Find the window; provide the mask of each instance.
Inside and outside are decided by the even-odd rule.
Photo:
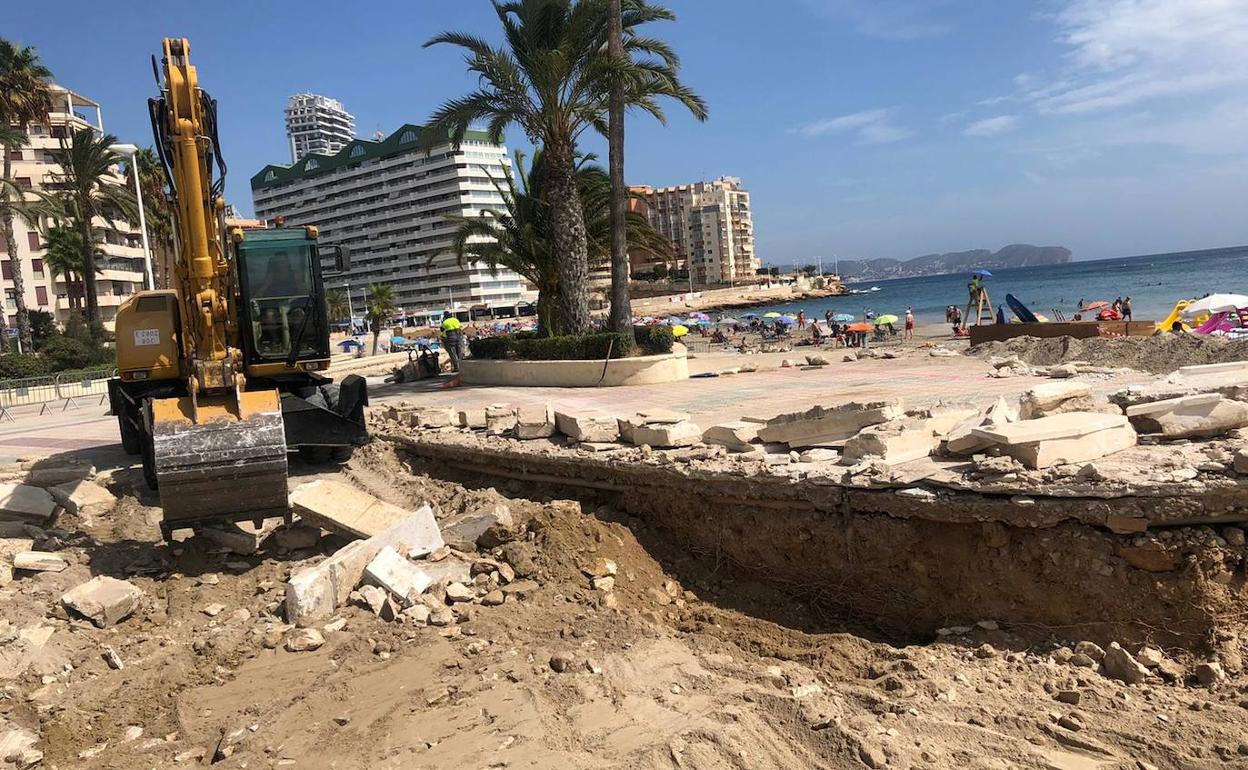
[[[17,177],[16,180],[18,186],[23,189],[32,189],[32,183],[31,178],[27,177]]]
[[[274,170],[269,170],[266,174],[264,178],[265,181],[272,181],[276,179],[276,174]]]
[[[32,267],[33,273],[37,276],[43,276],[44,272],[43,260],[36,258],[32,260]]]
[[[411,129],[407,130],[401,135],[399,140],[400,144],[405,144],[414,143],[417,139],[416,132]]]
[[[4,260],[0,265],[0,276],[4,279],[13,279],[13,260]]]
[[[9,154],[10,160],[15,161],[22,161],[24,158],[22,150],[12,150]]]
[[[305,164],[305,171],[310,171],[315,169],[319,167],[319,162],[314,159],[309,159]]]
[[[41,249],[39,234],[36,232],[32,231],[27,233],[28,237],[28,246],[33,251],[37,251]]]
[[[349,158],[356,158],[364,155],[366,151],[362,145],[357,145],[351,149],[349,154]]]
[[[46,307],[48,304],[48,295],[47,288],[43,286],[36,286],[35,288],[37,304],[42,307]]]

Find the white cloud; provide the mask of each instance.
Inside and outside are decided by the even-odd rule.
[[[938,36],[950,32],[953,28],[951,24],[934,16],[933,8],[942,4],[938,2],[914,0],[803,0],[804,4],[817,15],[840,24],[848,21],[859,34],[890,40],[909,40]]]
[[[1069,0],[1053,18],[1058,28],[1058,42],[1066,47],[1064,72],[1046,83],[1035,75],[1015,80],[1042,113],[1079,114],[1124,107],[1160,98],[1190,96],[1248,85],[1248,0]]]
[[[980,137],[993,137],[1009,131],[1015,128],[1019,122],[1019,117],[1012,115],[1000,115],[973,122],[964,129],[963,134],[967,136]]]
[[[853,133],[863,144],[880,144],[896,142],[907,138],[913,135],[912,130],[893,124],[892,119],[895,109],[890,108],[869,110],[816,121],[791,129],[789,133],[797,133],[810,137],[815,137],[838,133]]]

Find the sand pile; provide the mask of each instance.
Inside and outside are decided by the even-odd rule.
[[[1156,374],[1167,373],[1182,366],[1206,364],[1248,359],[1248,341],[1229,341],[1223,338],[1165,334],[1146,338],[1101,338],[1077,339],[1069,337],[1047,338],[1020,337],[1001,342],[991,342],[972,347],[970,354],[985,360],[997,357],[1016,356],[1028,364],[1047,366],[1072,361],[1085,361],[1094,365],[1112,367],[1125,367]]]

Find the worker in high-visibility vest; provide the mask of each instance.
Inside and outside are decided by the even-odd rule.
[[[444,313],[441,328],[444,344],[455,371],[459,371],[461,336],[462,338],[461,323],[450,311]]]

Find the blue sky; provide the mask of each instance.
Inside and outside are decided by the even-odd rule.
[[[641,115],[629,124],[627,175],[630,183],[670,184],[723,175],[741,176],[753,195],[759,254],[772,263],[808,262],[813,257],[908,256],[1021,242],[1067,245],[1082,259],[1248,244],[1248,0],[1050,0],[998,2],[949,0],[668,0],[680,21],[655,28],[682,53],[685,79],[710,102],[711,119],[701,125],[673,107],[666,128]],[[220,0],[210,5],[72,1],[22,4],[6,11],[3,35],[37,47],[58,81],[103,103],[105,127],[125,141],[150,144],[145,101],[154,91],[149,59],[165,35],[188,36],[204,84],[221,104],[223,146],[232,173],[227,193],[241,209],[251,210],[248,178],[266,163],[288,161],[281,111],[289,94],[307,89],[341,99],[355,115],[361,136],[424,120],[437,104],[473,88],[458,53],[447,47],[424,50],[419,45],[438,31],[455,28],[498,39],[497,22],[486,0],[416,0],[362,4]],[[588,148],[606,154],[596,138]]]

